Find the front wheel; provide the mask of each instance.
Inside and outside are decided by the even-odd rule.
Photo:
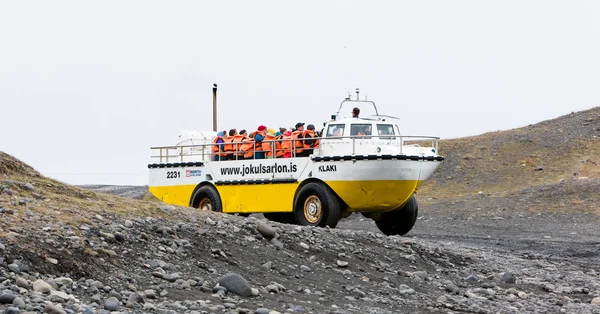
[[[382,213],[376,221],[376,224],[380,231],[387,235],[405,235],[411,230],[415,223],[418,215],[418,204],[415,196],[413,194],[408,202],[403,206],[392,211]]]
[[[218,192],[212,185],[206,185],[199,188],[194,194],[192,203],[192,207],[199,208],[199,209],[213,211],[218,212],[222,212],[222,203]]]
[[[340,203],[336,196],[325,184],[318,182],[310,182],[303,186],[297,194],[294,204],[294,213],[296,221],[299,225],[303,225],[323,227],[328,226],[334,229],[341,217]]]

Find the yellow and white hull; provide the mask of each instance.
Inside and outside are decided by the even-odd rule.
[[[222,202],[222,211],[228,213],[292,212],[295,195],[301,184],[308,180],[317,180],[323,182],[347,205],[346,211],[355,212],[389,211],[402,206],[413,194],[423,181],[429,178],[443,158],[438,156],[376,155],[364,156],[308,157],[207,162],[156,164],[149,165],[150,173],[150,192],[165,203],[187,206],[191,205],[193,193],[200,184],[210,184],[216,187]]]

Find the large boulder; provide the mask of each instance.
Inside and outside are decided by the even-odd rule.
[[[241,275],[234,273],[230,273],[219,278],[219,285],[226,288],[228,291],[241,296],[246,297],[252,296],[252,289],[250,285]]]

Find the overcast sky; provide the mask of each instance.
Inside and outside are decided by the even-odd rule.
[[[600,1],[229,1],[19,1],[1,0],[0,11],[0,149],[21,159],[45,174],[68,183],[147,184],[149,146],[176,144],[181,129],[212,130],[212,83],[218,83],[219,129],[292,126],[299,121],[321,125],[337,108],[341,100],[356,87],[378,104],[379,112],[400,117],[402,134],[426,135],[453,138],[518,127],[600,105]]]

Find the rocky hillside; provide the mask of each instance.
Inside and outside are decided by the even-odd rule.
[[[478,194],[494,197],[500,196],[516,207],[522,202],[510,200],[535,196],[539,202],[533,209],[551,209],[585,211],[598,211],[600,207],[600,194],[597,189],[600,176],[600,106],[592,109],[569,114],[555,119],[541,122],[517,129],[487,133],[482,135],[441,141],[440,150],[446,159],[433,176],[420,190],[420,194],[432,199],[428,204],[444,203],[446,206]]]
[[[563,311],[569,313],[597,313],[600,309],[600,266],[581,264],[579,259],[557,261],[544,253],[525,254],[449,242],[408,237],[387,237],[378,232],[348,228],[332,229],[304,227],[274,223],[255,217],[247,218],[115,196],[67,185],[45,177],[13,157],[0,152],[0,313],[107,313],[116,311],[124,313],[504,313],[543,313]]]

